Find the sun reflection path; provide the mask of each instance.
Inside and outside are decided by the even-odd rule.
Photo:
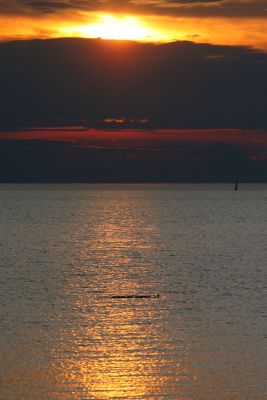
[[[158,298],[144,299],[113,299],[112,294],[153,294],[158,292],[160,278],[157,262],[157,255],[160,247],[158,230],[153,223],[145,222],[144,213],[146,213],[146,220],[153,219],[153,211],[138,206],[138,199],[121,194],[112,198],[106,193],[95,212],[93,222],[91,209],[88,216],[84,215],[84,222],[76,237],[77,251],[79,251],[80,267],[76,273],[78,279],[72,279],[67,290],[75,294],[73,301],[77,316],[76,324],[72,327],[71,336],[69,330],[62,331],[60,341],[64,348],[67,342],[71,349],[63,349],[63,355],[67,352],[70,356],[61,358],[62,371],[59,380],[73,383],[72,391],[82,396],[84,392],[92,398],[103,399],[142,399],[155,396],[164,396],[164,391],[175,392],[176,398],[180,398],[177,380],[188,380],[188,375],[173,356],[177,349],[168,336],[168,328],[164,321],[164,310]]]

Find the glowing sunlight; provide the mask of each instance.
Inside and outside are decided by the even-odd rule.
[[[145,26],[139,21],[137,17],[127,16],[121,17],[117,17],[110,15],[102,15],[99,20],[99,22],[83,26],[68,29],[68,32],[77,36],[92,38],[96,38],[120,40],[154,41],[156,40],[160,40],[158,33],[151,29]]]

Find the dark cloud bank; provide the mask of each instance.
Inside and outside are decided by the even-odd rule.
[[[0,182],[83,182],[218,182],[234,182],[237,177],[243,182],[267,182],[267,167],[266,152],[264,159],[252,159],[247,151],[237,144],[219,143],[201,143],[193,141],[186,143],[178,140],[171,145],[165,145],[164,138],[160,147],[152,149],[145,146],[133,149],[116,147],[112,148],[97,148],[89,147],[76,143],[35,140],[7,141],[0,142]]]
[[[87,120],[92,126],[95,121],[108,116],[148,116],[154,127],[197,128],[267,128],[267,55],[245,47],[216,46],[189,42],[178,42],[159,45],[84,39],[54,39],[1,43],[0,48],[0,129],[11,127],[50,125],[60,120],[62,124],[71,121]]]
[[[92,127],[105,117],[123,116],[137,118],[146,116],[151,120],[151,128],[224,128],[267,129],[267,55],[245,47],[216,46],[186,42],[158,45],[79,39],[61,39],[4,43],[0,45],[0,127],[2,131],[20,129],[26,126],[71,125],[80,121]],[[0,141],[0,182],[37,182],[72,181],[76,182],[153,181],[232,181],[238,176],[245,181],[266,181],[267,173],[266,154],[260,153],[259,147],[253,156],[240,144],[217,143],[210,141],[205,143],[187,142],[165,143],[164,139],[154,148],[143,146],[134,148],[96,148],[67,142],[33,141]]]

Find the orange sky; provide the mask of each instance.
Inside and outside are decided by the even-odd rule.
[[[197,42],[206,42],[218,44],[245,45],[254,46],[267,51],[267,7],[266,0],[201,0],[197,1],[183,0],[160,0],[98,1],[74,0],[42,1],[18,0],[12,1],[0,0],[0,40],[35,38],[68,37],[99,37],[111,39],[126,39],[142,41],[157,41],[190,40]]]

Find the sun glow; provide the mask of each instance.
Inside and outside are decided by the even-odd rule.
[[[75,34],[83,37],[94,38],[98,38],[116,40],[125,40],[150,41],[159,40],[157,33],[151,29],[146,27],[139,21],[137,17],[128,16],[122,17],[117,17],[110,15],[102,15],[99,22],[75,28]]]

